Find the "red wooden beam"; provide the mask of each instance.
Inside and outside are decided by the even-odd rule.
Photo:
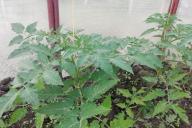
[[[59,26],[60,25],[59,22],[59,5],[58,0],[47,0],[48,12],[49,24],[49,28],[52,30],[56,30]]]
[[[171,0],[171,2],[169,8],[169,14],[174,15],[178,12],[177,11],[179,4],[180,0]]]

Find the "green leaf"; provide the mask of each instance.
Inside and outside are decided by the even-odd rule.
[[[100,56],[97,60],[97,61],[99,68],[100,68],[107,74],[113,77],[115,77],[115,72],[114,74],[113,68],[109,61],[108,60],[101,57]]]
[[[56,128],[80,128],[80,121],[77,120],[77,117],[71,117],[67,118],[63,118],[59,124],[59,125],[56,126]]]
[[[184,92],[180,90],[172,89],[173,90],[169,90],[169,99],[172,100],[177,100],[185,98],[191,98],[190,94],[186,92]]]
[[[34,85],[36,89],[41,90],[45,89],[45,83],[44,82],[40,77],[35,84],[36,85]]]
[[[120,118],[114,119],[114,120],[110,122],[110,128],[130,128],[134,126],[135,122],[134,120],[129,118],[125,119],[121,117]]]
[[[159,128],[167,128],[164,122],[161,122],[158,127]]]
[[[98,98],[103,94],[105,93],[114,86],[115,86],[115,85],[117,82],[117,80],[106,80],[99,83],[100,84],[95,85],[92,87],[88,87],[83,89],[83,93],[84,97],[88,100],[86,101],[93,101]]]
[[[97,104],[91,103],[85,103],[87,104],[83,104],[81,107],[81,119],[85,120],[86,119],[93,117],[100,114],[105,114],[105,113],[110,111],[111,109],[107,107],[101,105],[99,106],[95,105]]]
[[[50,115],[63,115],[67,112],[71,111],[70,108],[71,110],[73,103],[69,100],[65,100],[67,101],[59,102],[51,103],[42,107],[41,107],[37,110],[36,111],[43,114]]]
[[[40,62],[42,62],[42,64],[46,64],[49,63],[49,60],[48,56],[42,53],[37,53],[37,57]]]
[[[2,119],[0,119],[0,128],[7,128],[6,125]]]
[[[111,59],[111,62],[118,67],[124,70],[133,74],[132,68],[130,64],[121,58],[119,57],[115,57],[117,58]]]
[[[23,40],[23,36],[19,35],[16,36],[10,41],[9,46],[16,44],[20,44]]]
[[[49,47],[43,44],[32,44],[30,45],[29,46],[30,50],[31,50],[36,53],[40,53],[48,56],[52,56],[51,50],[48,48]]]
[[[132,95],[129,91],[128,89],[117,89],[117,91],[121,94],[123,94],[121,95],[128,98],[132,96]]]
[[[79,67],[79,68],[90,64],[89,59],[90,61],[90,55],[84,54],[83,54],[79,56],[76,63],[76,66]]]
[[[169,121],[167,122],[172,123],[176,121],[177,117],[177,115],[173,114],[169,115],[166,116],[166,121]]]
[[[187,114],[186,116],[186,111],[177,105],[176,104],[172,104],[171,107],[172,110],[177,114],[178,114],[178,115],[181,119],[182,120],[186,123],[189,124],[189,120]]]
[[[129,117],[134,118],[134,114],[132,110],[130,109],[132,108],[126,108],[126,112]]]
[[[142,98],[140,97],[134,97],[131,99],[131,103],[134,104],[141,105],[145,105],[145,104]]]
[[[124,103],[119,103],[115,105],[117,105],[117,106],[123,109],[126,108],[126,104]]]
[[[43,124],[45,116],[45,115],[37,113],[35,115],[35,127],[38,128],[43,128]]]
[[[17,91],[17,92],[14,90],[10,90],[8,93],[0,97],[0,116],[1,118],[4,112],[9,110],[10,108],[11,110],[12,105],[20,92],[21,91]]]
[[[26,27],[26,31],[31,34],[34,34],[32,33],[36,32],[36,30],[37,22],[35,22],[31,24]]]
[[[61,78],[58,72],[52,69],[49,69],[43,72],[43,78],[46,84],[51,85],[63,85],[62,79]]]
[[[29,87],[25,87],[24,91],[23,89],[20,95],[23,100],[28,103],[34,105],[38,105],[39,103],[39,99],[37,93],[35,89]]]
[[[183,79],[187,74],[185,73],[180,73],[176,70],[172,70],[174,71],[171,71],[169,75],[168,80],[169,85],[172,85],[177,84],[175,83]]]
[[[63,94],[63,92],[62,87],[58,86],[53,86],[55,87],[51,86],[50,87],[46,87],[46,88],[38,92],[39,98],[43,100],[52,100],[58,96],[62,96]]]
[[[159,58],[157,56],[150,54],[145,54],[147,55],[141,54],[137,54],[139,55],[135,55],[133,56],[136,62],[140,63],[139,64],[147,66],[153,69],[162,68],[163,67],[161,62]]]
[[[14,49],[16,50],[12,51],[8,57],[8,59],[10,59],[22,56],[22,57],[29,54],[30,52],[31,51],[27,48],[20,48],[18,49]]]
[[[74,64],[70,62],[64,60],[64,62],[62,62],[61,67],[68,73],[69,73],[70,76],[75,77],[76,75],[76,68]]]
[[[109,108],[110,109],[112,105],[111,96],[107,96],[104,100],[101,105],[105,107],[105,108]]]
[[[144,95],[143,101],[150,101],[156,99],[156,98],[165,96],[165,92],[163,90],[159,89],[157,89],[150,91],[145,97]]]
[[[95,120],[96,121],[91,122],[90,127],[87,128],[100,128],[100,126],[99,121]]]
[[[143,77],[142,78],[146,81],[152,83],[157,83],[158,79],[157,77],[145,76]]]
[[[165,101],[160,101],[155,107],[154,109],[153,116],[155,116],[161,113],[165,113],[166,111],[169,107],[167,102]]]
[[[11,25],[12,29],[15,33],[19,34],[23,32],[25,28],[21,23],[12,23]]]
[[[150,28],[148,29],[141,34],[141,36],[143,36],[151,33],[157,30],[154,28]]]
[[[18,109],[14,111],[11,115],[9,119],[9,125],[11,125],[17,122],[18,121],[19,121],[23,118],[24,118],[27,113],[27,112],[26,108],[18,108]]]

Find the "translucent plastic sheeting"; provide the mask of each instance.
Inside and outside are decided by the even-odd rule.
[[[185,23],[189,23],[192,24],[192,0],[180,0],[180,3],[178,9],[178,13],[177,14],[180,19]]]
[[[141,34],[148,26],[144,24],[144,20],[150,15],[157,12],[167,12],[170,2],[170,0],[59,0],[60,6],[60,15],[61,23],[64,27],[68,28],[72,28],[73,22],[76,29],[84,29],[86,33],[100,33],[105,35],[124,36],[130,35],[133,36],[137,36]],[[73,2],[73,7],[72,5],[72,1],[75,1]]]
[[[14,59],[15,60],[7,60],[8,55],[12,49],[13,48],[8,47],[8,44],[10,40],[14,35],[15,34],[11,31],[11,27],[10,24],[14,22],[18,22],[26,25],[36,21],[38,21],[38,27],[47,29],[48,27],[47,5],[47,0],[0,0],[0,48],[0,80],[8,76],[13,76],[16,71],[19,64],[18,65],[18,60]]]

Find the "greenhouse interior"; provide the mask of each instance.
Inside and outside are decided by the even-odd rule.
[[[192,12],[192,0],[0,0],[0,113],[0,128],[192,128]]]

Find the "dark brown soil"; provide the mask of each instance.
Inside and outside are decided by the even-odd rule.
[[[10,84],[13,80],[13,78],[9,77],[7,78],[6,78],[1,81],[0,82],[0,96],[4,95],[5,93],[9,91],[9,88]]]

